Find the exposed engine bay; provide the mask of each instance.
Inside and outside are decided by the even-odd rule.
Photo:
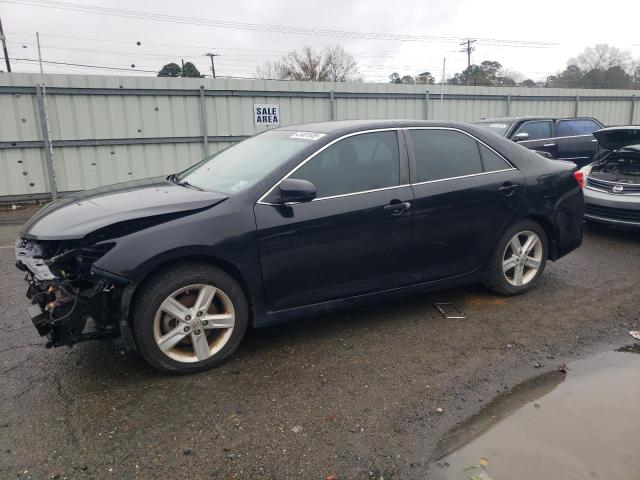
[[[609,153],[602,159],[592,165],[590,176],[602,180],[610,182],[621,183],[640,184],[640,150],[631,147]]]
[[[40,335],[48,337],[47,347],[70,345],[86,340],[110,338],[117,334],[117,315],[121,289],[104,278],[99,278],[92,269],[93,263],[107,252],[113,246],[112,242],[87,245],[78,240],[49,241],[33,240],[21,238],[16,242],[16,267],[25,272],[28,289],[26,295],[32,304],[28,309],[29,314]]]

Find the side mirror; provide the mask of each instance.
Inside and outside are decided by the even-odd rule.
[[[517,133],[513,138],[514,141],[517,142],[525,141],[529,139],[529,134],[524,132],[519,132],[521,133]]]
[[[312,183],[306,180],[289,178],[282,181],[279,186],[281,202],[285,204],[290,203],[295,203],[308,202],[312,200],[316,197],[316,188]]]

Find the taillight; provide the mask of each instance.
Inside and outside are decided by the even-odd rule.
[[[578,182],[579,188],[584,188],[584,173],[581,171],[576,171],[575,173],[574,171],[574,176],[577,182]]]

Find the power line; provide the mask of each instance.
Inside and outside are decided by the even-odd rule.
[[[42,0],[0,0],[1,3],[6,3],[27,6],[58,9],[86,13],[115,16],[136,19],[224,28],[238,30],[247,30],[287,34],[322,36],[412,42],[459,42],[459,37],[438,36],[415,34],[399,34],[375,32],[363,32],[304,27],[254,23],[207,19],[161,14],[144,11],[119,9],[63,2]],[[490,38],[478,38],[478,40],[486,44],[505,46],[517,46],[531,48],[545,48],[557,46],[557,43],[519,40],[510,40]]]
[[[89,68],[113,70],[132,71],[150,73],[158,73],[153,70],[141,70],[134,68],[125,68],[115,67],[96,65],[82,64],[65,62],[51,61],[44,61],[43,59],[42,63],[47,64],[72,66]],[[12,59],[15,61],[24,62],[33,62],[37,63],[40,61],[38,59],[18,58],[13,57]]]

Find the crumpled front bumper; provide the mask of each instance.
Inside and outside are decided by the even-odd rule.
[[[15,250],[17,268],[26,273],[25,278],[28,284],[26,295],[31,304],[27,308],[27,312],[39,334],[48,339],[47,347],[70,345],[87,340],[113,337],[118,330],[109,307],[117,296],[114,286],[105,279],[97,278],[89,279],[70,274],[63,268],[51,268],[51,260],[46,258],[46,251],[38,242],[22,239],[18,239]]]

